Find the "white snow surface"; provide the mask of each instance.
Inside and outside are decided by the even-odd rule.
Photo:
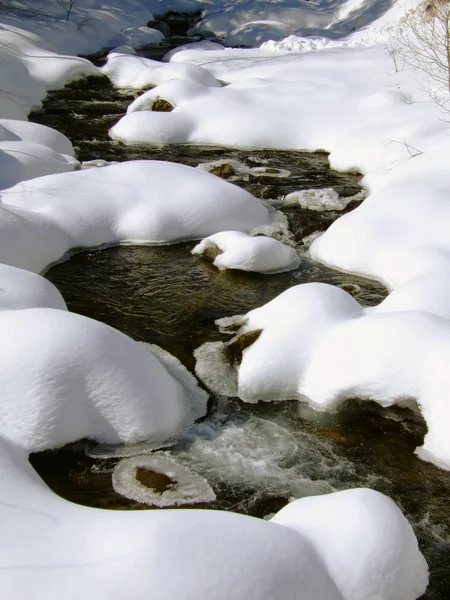
[[[108,53],[106,65],[101,68],[102,73],[108,76],[115,85],[119,87],[141,89],[150,85],[154,86],[174,79],[178,79],[196,82],[207,87],[221,87],[221,85],[208,70],[191,64],[163,63],[147,58],[133,55],[120,53],[116,51]]]
[[[192,254],[203,255],[210,250],[218,250],[222,252],[214,258],[213,263],[219,270],[230,269],[236,269],[269,274],[282,272],[294,269],[301,263],[295,249],[273,238],[265,236],[257,236],[253,237],[238,231],[223,231],[204,239],[192,250]]]
[[[187,387],[174,378],[153,354],[127,336],[104,324],[70,312],[48,308],[31,308],[20,310],[4,310],[0,312],[0,326],[3,342],[0,353],[2,400],[0,411],[0,435],[31,452],[59,446],[86,437],[112,443],[143,440],[158,441],[177,435],[205,413],[207,395],[195,385]]]
[[[413,531],[405,521],[399,520],[396,505],[384,495],[365,489],[353,489],[330,495],[302,498],[289,504],[273,517],[271,521],[297,531],[313,544],[324,562],[343,598],[358,600],[385,598],[406,598],[418,596],[426,585],[426,567],[424,559],[415,548]],[[371,570],[373,563],[385,565],[381,571]],[[361,533],[364,529],[364,543],[361,545]],[[348,560],[350,556],[354,558],[351,565]],[[379,518],[383,523],[381,530]]]
[[[1,491],[2,501],[0,527],[2,538],[21,542],[2,545],[0,551],[2,592],[7,600],[26,600],[33,589],[36,598],[49,600],[74,599],[84,595],[107,596],[113,600],[131,596],[139,600],[152,596],[161,600],[205,598],[213,600],[298,600],[301,594],[302,600],[352,600],[353,596],[344,595],[334,580],[333,569],[328,567],[332,551],[322,550],[324,534],[321,530],[322,506],[318,497],[317,517],[306,502],[305,510],[311,517],[310,531],[315,527],[317,532],[301,531],[301,504],[292,506],[293,515],[279,513],[280,524],[231,513],[202,510],[139,511],[131,512],[98,510],[75,505],[60,498],[47,488],[32,469],[23,451],[0,437],[0,465],[4,478]],[[400,540],[393,540],[390,531],[400,532],[403,554],[399,563],[402,574],[408,559],[410,576],[407,582],[396,574],[395,563],[386,561],[387,553],[374,559],[359,576],[387,582],[384,589],[395,592],[383,595],[383,599],[414,598],[423,592],[427,581],[427,570],[409,525],[400,512],[390,501],[374,491],[352,490],[346,498],[357,515],[360,538],[370,546],[382,538],[383,547],[397,557]],[[335,504],[337,529],[331,540],[339,552],[337,537],[344,545],[347,535],[354,541],[354,523],[340,518],[343,512],[342,492],[324,498],[328,510],[327,519],[331,520]],[[354,547],[351,555],[342,552],[334,558],[350,574],[359,546]],[[375,600],[375,596],[367,594],[356,599]],[[376,519],[380,528],[375,532],[372,524]],[[404,592],[400,597],[395,591]]]
[[[48,127],[41,125],[24,121],[5,119],[0,119],[0,189],[11,187],[21,181],[49,174],[70,171],[79,168],[80,164],[74,157],[74,152],[71,142],[62,134]]]
[[[89,247],[122,242],[149,243],[163,243],[202,238],[225,229],[236,229],[247,231],[272,224],[276,216],[262,205],[260,201],[244,190],[209,173],[182,165],[160,161],[131,161],[124,163],[63,174],[41,177],[15,186],[1,193],[0,216],[0,242],[0,260],[7,264],[39,272],[50,263],[60,259],[70,248]],[[33,247],[40,250],[32,252]]]
[[[29,271],[19,269],[15,267],[0,263],[0,311],[7,310],[16,310],[28,308],[50,308],[66,310],[66,305],[60,293],[55,286],[46,279]]]

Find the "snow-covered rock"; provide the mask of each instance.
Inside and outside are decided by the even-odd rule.
[[[0,311],[5,310],[18,310],[28,308],[50,308],[66,310],[66,305],[61,295],[54,285],[44,278],[34,273],[0,263]]]
[[[372,400],[385,407],[396,405],[412,407],[417,403],[428,427],[423,447],[417,450],[420,456],[444,468],[450,468],[450,448],[447,441],[450,414],[445,391],[450,383],[446,364],[450,356],[450,321],[430,312],[402,310],[398,303],[396,312],[364,309],[345,291],[326,284],[313,283],[292,287],[263,307],[250,311],[247,315],[218,321],[224,328],[233,324],[237,336],[229,343],[206,343],[194,352],[197,359],[196,371],[209,387],[222,394],[237,395],[244,401],[295,399],[308,402],[317,410],[335,410],[348,398]],[[233,345],[240,348],[239,360],[231,352]]]
[[[0,352],[0,379],[2,391],[2,401],[0,409],[0,435],[31,452],[59,446],[86,437],[107,442],[131,442],[147,439],[158,441],[177,435],[205,412],[207,395],[193,383],[187,388],[185,378],[174,377],[152,353],[125,335],[106,325],[76,314],[48,308],[35,308],[13,311],[0,311],[0,327],[3,341]],[[183,367],[178,362],[178,371],[184,371]]]
[[[277,273],[294,269],[301,263],[295,249],[273,238],[262,236],[253,237],[238,231],[224,231],[208,237],[203,240],[192,250],[192,254],[201,255],[212,258],[214,265],[220,269],[235,269],[263,273]]]
[[[260,201],[244,190],[203,171],[182,165],[157,161],[132,161],[104,167],[38,178],[15,186],[1,193],[0,226],[2,233],[0,240],[0,260],[5,263],[39,272],[50,263],[62,257],[69,249],[130,241],[137,243],[163,243],[202,238],[225,229],[235,229],[247,231],[274,223],[274,216]]]
[[[132,27],[124,29],[120,34],[111,41],[111,45],[124,46],[130,46],[134,48],[140,48],[147,45],[158,44],[165,38],[161,31],[144,26],[139,27]]]
[[[344,599],[349,600],[396,600],[400,598],[418,598],[427,586],[427,568],[426,563],[418,548],[413,530],[406,520],[402,518],[396,505],[386,496],[369,489],[353,489],[334,494],[299,499],[289,504],[273,517],[271,521],[296,531],[310,541],[324,561],[328,571]]]
[[[116,86],[140,89],[149,86],[154,86],[170,80],[177,79],[192,81],[208,87],[221,87],[221,85],[208,70],[196,65],[172,63],[165,64],[151,59],[127,54],[119,54],[115,52],[109,54],[107,58],[107,62],[101,70],[105,75],[107,75]]]

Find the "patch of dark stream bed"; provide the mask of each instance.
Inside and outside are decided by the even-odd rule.
[[[189,506],[229,510],[263,518],[280,509],[292,498],[363,486],[376,489],[394,498],[413,525],[431,571],[431,584],[424,598],[428,600],[447,600],[450,596],[450,474],[420,460],[412,453],[427,431],[421,418],[406,409],[382,410],[373,403],[350,401],[336,414],[316,413],[297,401],[251,404],[212,396],[207,416],[171,446],[156,450],[152,456],[168,457],[202,477],[212,488],[217,499]],[[244,313],[266,303],[294,284],[318,281],[342,286],[364,305],[377,305],[387,293],[379,283],[334,271],[310,260],[303,252],[302,239],[317,231],[324,231],[343,211],[313,211],[283,206],[296,247],[302,254],[302,262],[296,270],[271,276],[232,271],[218,271],[210,262],[191,255],[192,242],[166,246],[119,246],[74,254],[68,260],[51,268],[45,276],[59,288],[70,310],[111,325],[138,341],[157,344],[175,356],[191,371],[194,367],[193,350],[205,342],[224,339],[213,322],[219,318]],[[209,170],[241,186],[266,201],[274,201],[298,190],[333,188],[341,198],[353,198],[344,211],[353,209],[361,199],[360,174],[336,172],[330,169],[327,154],[268,150],[249,150],[199,146],[126,146],[109,140],[107,130],[125,113],[127,105],[137,96],[132,90],[117,90],[104,78],[90,78],[49,94],[42,111],[33,115],[32,120],[54,127],[72,139],[80,160],[120,161],[138,159],[165,160],[195,166],[209,164]],[[133,510],[153,508],[117,493],[113,486],[113,473],[124,456],[148,456],[153,449],[142,444],[133,448],[99,447],[86,439],[63,448],[31,455],[30,462],[47,484],[58,494],[76,503],[99,508]],[[134,477],[157,493],[176,488],[176,480],[138,466]]]

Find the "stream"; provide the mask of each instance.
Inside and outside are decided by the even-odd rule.
[[[204,477],[215,492],[216,500],[194,506],[235,511],[263,518],[282,508],[290,499],[354,487],[370,487],[393,497],[413,526],[431,570],[430,585],[424,599],[447,600],[450,596],[450,511],[448,501],[450,474],[418,459],[413,453],[427,431],[422,418],[405,409],[382,409],[370,402],[349,401],[337,414],[316,413],[298,401],[246,404],[235,398],[211,397],[207,416],[171,446],[158,451]],[[363,305],[377,305],[387,294],[379,283],[335,271],[308,259],[303,239],[316,231],[324,231],[342,212],[335,211],[319,212],[283,206],[295,244],[303,259],[297,270],[275,275],[263,275],[234,271],[218,271],[211,263],[190,254],[195,242],[163,246],[120,246],[78,253],[47,271],[46,276],[61,292],[70,310],[113,326],[138,341],[156,344],[177,357],[193,373],[193,350],[207,341],[225,340],[213,322],[218,318],[245,313],[269,301],[291,286],[315,280],[344,287]],[[130,90],[117,90],[104,78],[90,78],[49,94],[42,110],[29,119],[52,127],[69,136],[81,161],[95,160],[120,161],[139,159],[165,160],[195,166],[202,165],[278,208],[277,199],[295,190],[333,188],[341,197],[352,198],[346,210],[352,210],[361,200],[360,174],[331,171],[326,153],[231,149],[208,146],[126,146],[110,140],[106,132],[122,116],[137,94]],[[29,460],[46,483],[57,493],[71,501],[94,507],[127,510],[153,509],[117,493],[112,486],[112,472],[123,456],[147,454],[151,450],[140,445],[134,448],[99,447],[87,439],[63,448],[32,455]],[[144,48],[139,54],[159,60],[170,48],[186,41],[185,18],[172,17],[176,34],[163,47]],[[100,65],[102,56],[94,59]]]

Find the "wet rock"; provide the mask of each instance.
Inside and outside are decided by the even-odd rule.
[[[254,343],[259,337],[262,332],[261,328],[256,330],[245,333],[225,344],[222,351],[228,361],[234,365],[239,365],[242,360],[243,351]]]
[[[202,255],[202,257],[212,262],[214,261],[216,257],[222,254],[223,254],[223,252],[219,247],[214,244],[215,245],[208,246],[204,251]]]
[[[138,482],[150,489],[161,494],[174,486],[176,482],[164,473],[153,471],[142,466],[137,466],[135,470],[135,477]]]
[[[174,108],[175,107],[166,100],[161,98],[157,98],[153,104],[152,107],[152,111],[161,112],[171,112]]]
[[[215,175],[224,179],[227,179],[236,174],[236,172],[233,166],[229,163],[223,163],[219,165],[213,166],[209,171],[209,172]]]

